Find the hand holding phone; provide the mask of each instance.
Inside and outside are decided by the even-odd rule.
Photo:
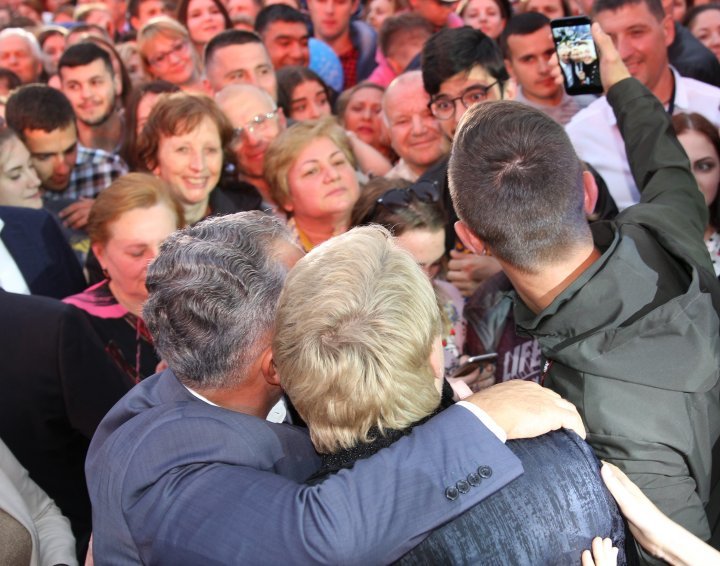
[[[468,375],[480,367],[485,362],[495,360],[497,357],[497,353],[489,353],[470,357],[449,376],[452,377],[463,377]]]
[[[600,74],[600,68],[597,51],[591,32],[591,22],[587,17],[580,16],[551,20],[551,26],[552,34],[556,49],[559,64],[561,68],[566,92],[571,95],[602,93],[603,89]]]

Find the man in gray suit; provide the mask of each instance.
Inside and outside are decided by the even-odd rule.
[[[88,484],[93,506],[94,556],[96,564],[166,564],[384,563],[396,558],[419,542],[421,535],[461,513],[523,473],[518,460],[503,444],[504,437],[532,436],[566,425],[582,430],[574,406],[530,383],[505,384],[448,410],[394,446],[315,487],[299,484],[317,469],[318,459],[304,430],[263,420],[282,393],[269,349],[277,300],[288,269],[302,255],[279,220],[259,213],[242,213],[208,220],[169,237],[146,275],[150,295],[143,313],[160,353],[170,369],[139,384],[108,413],[93,439],[87,461]],[[465,480],[481,466],[492,470],[479,484]],[[532,407],[533,419],[520,419]]]

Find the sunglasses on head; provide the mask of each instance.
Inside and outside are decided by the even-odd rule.
[[[430,203],[438,203],[440,196],[440,192],[437,181],[421,181],[411,185],[406,188],[394,188],[387,191],[376,200],[375,211],[379,205],[391,210],[408,207],[414,199],[421,202]]]

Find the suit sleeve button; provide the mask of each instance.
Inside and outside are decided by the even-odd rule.
[[[482,479],[486,479],[491,477],[493,472],[491,467],[489,466],[480,466],[478,469],[478,474]]]
[[[448,486],[445,491],[445,495],[448,500],[452,501],[456,500],[459,496],[459,492],[457,488],[458,487],[452,486]]]
[[[478,486],[481,482],[482,480],[479,474],[475,472],[471,472],[467,477],[467,481],[470,485],[474,487]]]
[[[459,493],[464,494],[468,493],[470,490],[470,485],[467,481],[463,480],[459,480],[456,484],[456,487],[459,492]]]

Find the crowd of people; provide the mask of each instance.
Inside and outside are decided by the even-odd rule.
[[[321,0],[0,0],[0,349],[6,368],[0,406],[0,564],[172,564],[289,563],[513,564],[720,563],[720,388],[720,4],[686,0]],[[551,19],[585,14],[596,23],[582,35],[553,41]],[[569,96],[563,87],[601,79],[605,94]],[[600,56],[600,76],[585,76],[595,40]]]

